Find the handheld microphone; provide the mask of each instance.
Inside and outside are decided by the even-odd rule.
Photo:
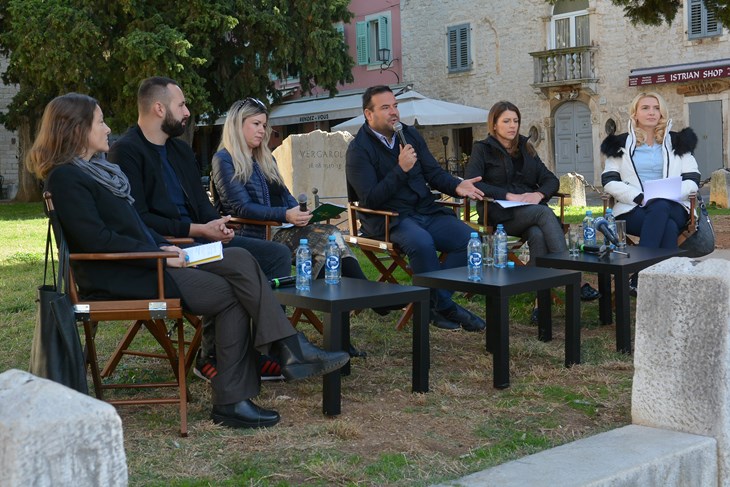
[[[284,276],[286,277],[274,278],[270,280],[270,284],[273,289],[291,286],[295,285],[296,281],[296,276]]]
[[[600,254],[605,252],[606,250],[606,246],[604,245],[589,245],[581,244],[580,247],[580,251],[585,253],[596,254]]]
[[[594,220],[594,225],[596,230],[600,231],[611,244],[618,246],[618,240],[616,235],[614,231],[610,227],[607,220],[603,217],[599,217]]]
[[[404,146],[408,144],[405,138],[403,130],[403,125],[399,122],[395,122],[393,125],[393,130],[396,132],[401,143]]]
[[[305,193],[303,193],[298,196],[298,200],[299,206],[300,211],[305,212],[307,211],[307,197]]]

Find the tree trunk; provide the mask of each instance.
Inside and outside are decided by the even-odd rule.
[[[31,133],[31,122],[26,119],[20,125],[18,129],[19,150],[18,157],[18,191],[14,200],[20,202],[26,202],[41,201],[40,181],[31,173],[27,169],[25,165],[25,155],[32,145],[34,139]]]

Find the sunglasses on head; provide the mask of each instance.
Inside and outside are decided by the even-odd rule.
[[[247,104],[249,104],[257,107],[264,111],[268,111],[264,103],[258,99],[252,97],[248,97],[244,99],[243,106]]]

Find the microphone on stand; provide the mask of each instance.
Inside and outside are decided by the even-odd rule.
[[[305,212],[307,211],[307,194],[303,193],[299,195],[297,201],[298,199],[299,207],[300,211]]]
[[[594,220],[594,226],[596,230],[600,231],[611,244],[618,246],[618,240],[616,235],[614,231],[610,227],[607,220],[603,217],[599,217]]]
[[[405,136],[403,130],[403,125],[399,122],[395,122],[393,125],[393,130],[396,132],[401,143],[404,146],[408,144],[405,138]]]

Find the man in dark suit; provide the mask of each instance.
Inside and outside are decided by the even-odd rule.
[[[483,193],[473,185],[482,178],[460,180],[442,169],[429,151],[423,138],[413,127],[402,126],[407,144],[400,145],[393,126],[399,119],[398,103],[391,89],[386,86],[374,86],[366,90],[363,96],[363,110],[366,121],[348,148],[346,159],[346,175],[348,184],[354,189],[360,202],[367,208],[399,212],[399,217],[391,220],[390,237],[409,257],[410,265],[415,273],[423,273],[440,269],[457,267],[466,265],[466,248],[472,230],[457,218],[452,210],[437,204],[431,192],[432,189],[454,196],[482,199]],[[482,331],[486,326],[482,319],[453,302],[450,292],[435,289],[432,293],[432,321],[435,326],[446,329],[463,328],[470,331]],[[361,221],[364,232],[370,235],[385,235],[384,218],[374,215],[361,215]],[[438,259],[437,251],[447,252],[448,256],[442,266]]]
[[[259,239],[236,236],[226,225],[230,217],[221,217],[210,202],[200,183],[200,172],[193,151],[189,145],[176,137],[183,133],[190,116],[182,90],[173,79],[161,77],[152,77],[142,81],[138,93],[138,122],[113,144],[108,156],[110,161],[119,165],[130,181],[135,207],[146,225],[162,235],[176,237],[192,237],[201,242],[220,241],[226,246],[240,247],[249,251],[256,259],[268,278],[287,276],[291,274],[291,252],[284,244]]]

